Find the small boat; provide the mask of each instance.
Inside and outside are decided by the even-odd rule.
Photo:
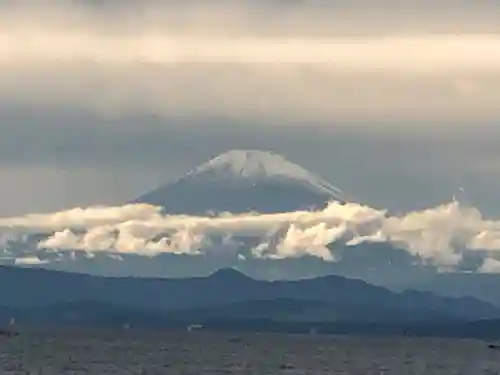
[[[187,331],[190,332],[202,330],[204,328],[203,325],[199,324],[192,324],[187,327]]]
[[[0,336],[7,336],[5,337],[17,336],[20,334],[14,330],[13,329],[14,325],[15,327],[15,319],[13,318],[12,317],[8,325],[8,328],[2,329],[0,329]]]

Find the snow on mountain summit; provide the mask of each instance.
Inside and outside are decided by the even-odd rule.
[[[240,213],[254,211],[265,213],[284,212],[323,206],[331,200],[345,201],[343,193],[311,172],[287,160],[282,156],[274,152],[255,150],[230,150],[196,167],[174,182],[166,184],[136,199],[134,203],[145,203],[163,207],[165,212],[173,214],[205,214],[209,212],[225,212]]]
[[[221,154],[190,171],[184,178],[197,178],[204,175],[211,175],[212,178],[217,178],[221,180],[250,180],[255,182],[266,179],[278,178],[306,182],[326,192],[336,195],[340,195],[341,191],[300,166],[289,161],[281,155],[272,151],[252,150],[231,150]]]
[[[257,150],[231,150],[214,158],[194,169],[188,174],[195,174],[210,171],[221,174],[247,178],[257,178],[268,177],[276,175],[282,175],[297,179],[307,177],[309,173],[303,168],[288,161],[282,156],[276,153]]]

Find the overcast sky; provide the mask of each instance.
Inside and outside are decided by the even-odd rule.
[[[455,194],[477,205],[485,214],[500,215],[497,194],[500,184],[500,2],[483,0],[401,1],[392,0],[320,1],[215,1],[211,2],[179,1],[22,1],[3,1],[0,12],[0,215],[49,210],[95,203],[121,203],[230,148],[272,149],[317,173],[351,195],[374,206],[403,210],[433,205],[450,199]]]

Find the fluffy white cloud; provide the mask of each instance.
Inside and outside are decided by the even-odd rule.
[[[251,250],[252,257],[279,259],[308,255],[318,257],[328,261],[336,261],[335,246],[353,246],[361,243],[382,242],[401,248],[429,263],[446,270],[457,268],[465,251],[474,251],[485,259],[481,272],[494,272],[496,268],[495,254],[500,251],[500,221],[486,220],[477,209],[453,202],[430,209],[399,215],[391,215],[384,211],[353,203],[343,205],[333,202],[321,211],[303,211],[273,214],[252,213],[233,215],[228,213],[214,217],[163,215],[158,208],[146,205],[128,205],[120,207],[94,207],[53,213],[0,219],[0,230],[6,235],[43,234],[32,253],[46,249],[65,252],[82,251],[89,253],[104,252],[153,256],[162,252],[193,255],[206,254],[222,249]]]
[[[500,273],[500,262],[498,259],[490,258],[486,258],[480,270],[480,272],[485,273]]]

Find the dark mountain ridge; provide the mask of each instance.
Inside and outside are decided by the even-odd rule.
[[[235,270],[221,270],[207,277],[176,279],[108,278],[35,269],[11,267],[0,267],[0,297],[5,308],[14,309],[50,309],[57,311],[61,304],[80,304],[92,301],[91,309],[83,308],[88,312],[98,306],[112,306],[117,311],[131,311],[164,315],[171,320],[189,316],[202,319],[209,316],[213,318],[226,317],[242,319],[261,317],[277,320],[289,320],[291,311],[296,311],[292,318],[296,320],[328,320],[354,319],[358,321],[414,321],[440,319],[451,319],[468,321],[483,319],[500,318],[500,308],[471,298],[444,298],[428,292],[407,291],[397,294],[384,288],[371,285],[361,280],[351,279],[333,275],[295,281],[268,281],[254,280]]]

